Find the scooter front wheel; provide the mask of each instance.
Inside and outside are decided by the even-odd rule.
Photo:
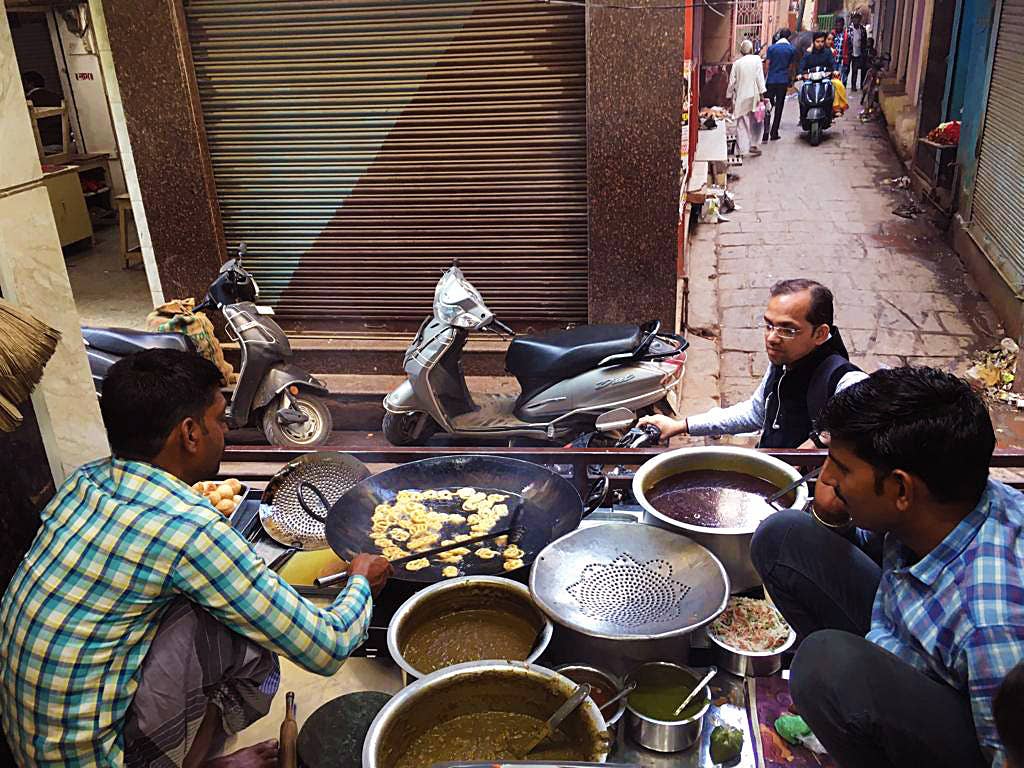
[[[283,423],[278,417],[277,412],[287,404],[281,398],[271,403],[264,411],[262,418],[263,431],[267,440],[273,445],[285,448],[306,448],[318,446],[327,441],[330,436],[333,426],[332,416],[325,402],[317,396],[302,391],[297,395],[290,396],[294,409],[306,416],[306,421],[297,423]]]
[[[382,424],[382,431],[385,437],[392,445],[403,446],[424,445],[427,441],[437,430],[437,426],[433,419],[426,415],[418,412],[397,414],[385,411]],[[420,420],[425,418],[429,422],[420,427]]]
[[[821,123],[816,121],[811,124],[810,129],[810,144],[815,147],[820,144],[822,137],[822,128]]]

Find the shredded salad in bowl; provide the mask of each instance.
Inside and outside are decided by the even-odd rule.
[[[731,597],[728,602],[726,609],[709,627],[709,632],[724,645],[737,650],[756,653],[769,652],[781,647],[789,638],[791,629],[779,611],[767,601],[742,597]]]

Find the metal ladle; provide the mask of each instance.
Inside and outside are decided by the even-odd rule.
[[[696,697],[698,693],[702,693],[704,689],[713,677],[717,674],[718,670],[716,667],[712,666],[706,674],[677,708],[673,713],[673,717],[678,717],[690,702]]]
[[[613,697],[599,707],[602,712],[611,705],[619,701],[636,689],[637,684],[635,681],[629,683],[626,687],[621,690]]]
[[[506,748],[512,755],[514,759],[522,759],[537,748],[541,743],[556,732],[559,725],[590,695],[591,686],[585,683],[578,686],[570,698],[544,723],[541,733],[525,736],[517,736],[507,744]]]

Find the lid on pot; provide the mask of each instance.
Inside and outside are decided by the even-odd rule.
[[[530,590],[539,607],[555,622],[589,636],[615,640],[647,640],[684,635],[716,618],[724,609],[730,593],[728,577],[722,564],[710,551],[682,535],[648,525],[629,523],[610,523],[574,531],[548,545],[538,556],[530,576]]]

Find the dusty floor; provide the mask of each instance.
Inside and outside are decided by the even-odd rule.
[[[65,253],[65,260],[76,304],[83,325],[122,327],[144,329],[147,314],[152,311],[151,293],[141,264],[125,271],[119,251],[119,232],[115,221],[95,226],[95,246],[70,247]]]
[[[905,174],[879,124],[862,124],[852,111],[827,131],[820,147],[811,147],[796,125],[798,108],[791,98],[783,117],[781,140],[762,145],[763,156],[746,159],[729,184],[739,208],[718,225],[698,224],[693,234],[689,256],[691,353],[687,371],[686,413],[699,412],[715,404],[729,405],[750,397],[767,365],[760,322],[771,284],[783,278],[810,277],[832,288],[836,298],[836,320],[854,361],[869,372],[881,366],[928,365],[962,373],[978,352],[998,343],[1003,333],[996,316],[925,211],[910,221],[891,211],[907,201],[909,193],[882,182]],[[1007,408],[993,408],[1002,444],[1024,445],[1024,419]]]

